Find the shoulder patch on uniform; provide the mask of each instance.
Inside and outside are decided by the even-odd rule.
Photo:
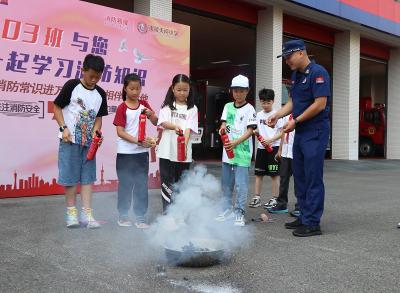
[[[316,83],[324,83],[325,81],[323,76],[318,76],[320,77],[316,77],[315,80]]]

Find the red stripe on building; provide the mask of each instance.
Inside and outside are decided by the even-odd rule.
[[[342,3],[361,10],[375,15],[395,22],[400,24],[400,3],[393,0],[337,0]]]

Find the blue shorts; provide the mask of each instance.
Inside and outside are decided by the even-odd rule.
[[[96,159],[89,161],[86,158],[89,147],[78,145],[80,144],[72,144],[68,142],[67,143],[60,140],[58,159],[59,175],[57,183],[63,186],[74,186],[79,183],[82,185],[88,185],[94,183],[96,180]]]

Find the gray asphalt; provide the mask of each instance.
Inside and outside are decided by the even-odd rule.
[[[0,200],[0,292],[219,292],[399,292],[400,244],[400,229],[395,228],[400,218],[400,196],[399,191],[400,161],[363,160],[354,162],[348,161],[327,161],[325,167],[326,198],[325,211],[322,223],[323,236],[300,239],[292,236],[290,231],[283,228],[284,223],[289,220],[287,215],[274,216],[274,223],[252,223],[252,237],[247,245],[236,251],[221,264],[208,268],[180,268],[166,266],[162,249],[156,250],[146,245],[143,232],[132,228],[121,228],[116,225],[116,195],[112,193],[95,194],[93,202],[97,218],[106,222],[100,230],[73,229],[69,230],[63,227],[64,202],[61,196],[9,199]],[[161,210],[161,201],[157,190],[151,192],[149,214],[152,220]],[[217,164],[207,164],[210,172],[219,177],[221,171]],[[248,210],[247,219],[257,217],[263,210],[259,208]],[[162,275],[156,271],[157,265],[164,266],[166,271]],[[265,181],[264,191],[270,190],[269,182]],[[255,177],[251,176],[251,192]]]

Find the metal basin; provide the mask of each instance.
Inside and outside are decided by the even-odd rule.
[[[184,245],[180,247],[176,247],[165,245],[165,251],[168,264],[172,265],[190,267],[205,267],[214,265],[220,263],[223,258],[224,254],[224,250],[222,247],[222,242],[216,240],[208,239],[196,238],[198,239],[192,239]]]

